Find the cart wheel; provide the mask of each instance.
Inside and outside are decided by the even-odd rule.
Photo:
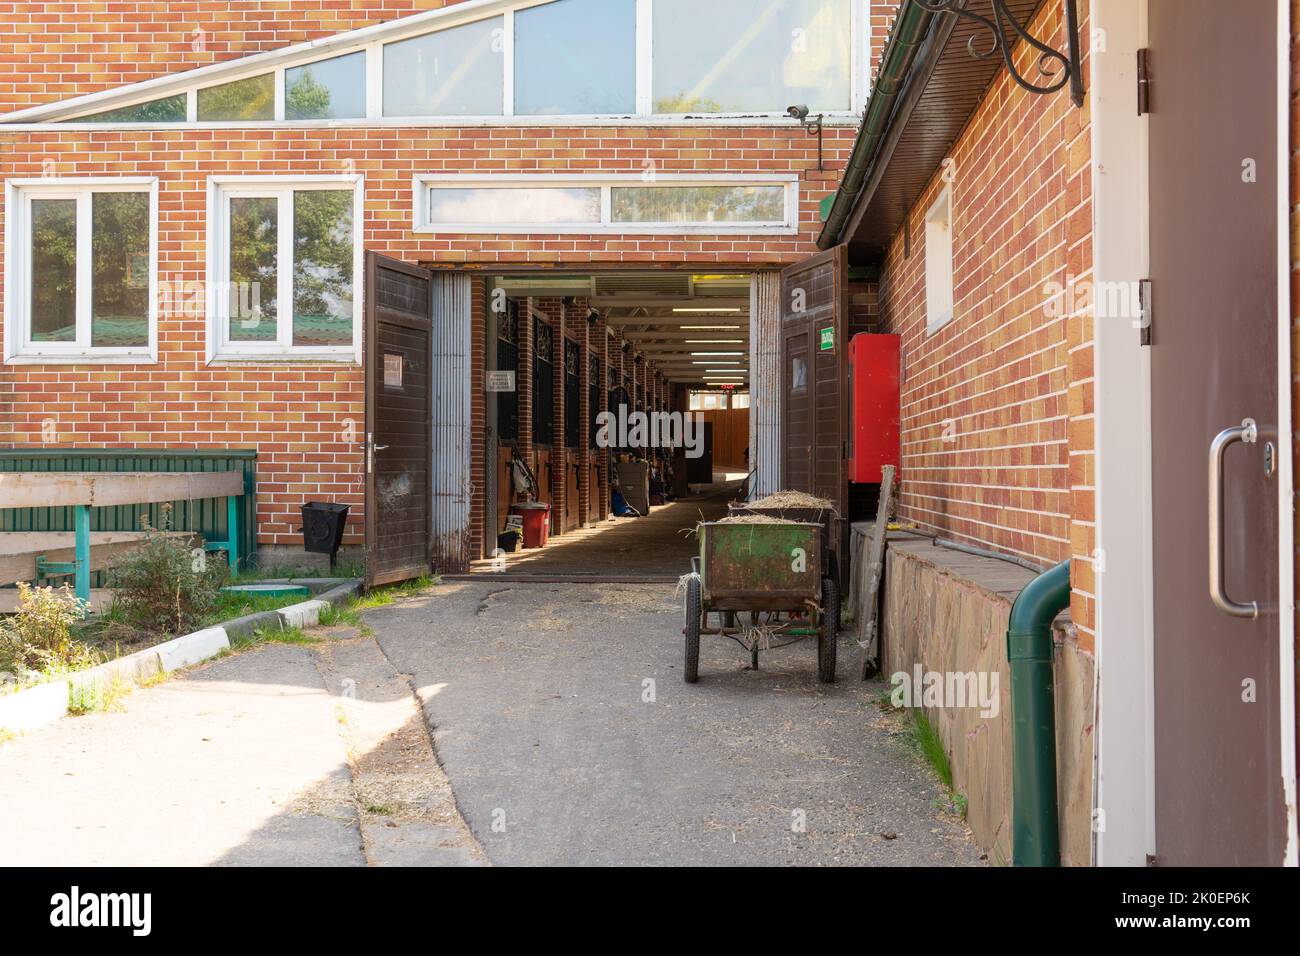
[[[821,682],[828,683],[835,681],[837,649],[837,632],[835,624],[838,617],[840,600],[838,585],[834,579],[828,578],[822,580],[822,608],[818,638],[818,677]]]
[[[700,583],[697,577],[687,583],[686,605],[684,681],[692,684],[698,681],[701,616],[701,606]]]

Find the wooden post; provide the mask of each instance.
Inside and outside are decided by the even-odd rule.
[[[239,499],[236,495],[227,496],[227,537],[229,566],[232,576],[238,574],[239,566],[239,530],[238,513]]]
[[[90,552],[90,510],[88,505],[75,505],[74,510],[75,552],[75,568],[74,577],[76,595],[83,601],[90,601],[90,575],[91,571]]]

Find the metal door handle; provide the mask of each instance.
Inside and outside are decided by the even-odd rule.
[[[1223,459],[1227,447],[1235,443],[1254,444],[1258,437],[1258,429],[1254,420],[1246,418],[1240,426],[1223,430],[1212,441],[1209,452],[1209,592],[1214,605],[1229,616],[1256,619],[1259,613],[1258,602],[1240,603],[1227,596],[1224,578],[1223,541]]]
[[[375,445],[373,439],[373,433],[366,433],[366,469],[368,474],[374,472],[374,452],[381,451],[387,449],[389,445]]]

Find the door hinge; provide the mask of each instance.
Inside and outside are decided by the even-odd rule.
[[[1148,279],[1139,280],[1138,289],[1140,346],[1150,346],[1152,341],[1153,304],[1152,299],[1152,281]]]
[[[1137,115],[1141,116],[1150,113],[1150,84],[1149,49],[1143,48],[1137,50]]]

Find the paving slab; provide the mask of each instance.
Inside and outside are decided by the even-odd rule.
[[[122,710],[69,718],[7,742],[0,752],[0,865],[200,865],[204,864],[359,865],[365,863],[355,810],[345,806],[329,817],[296,810],[295,803],[305,792],[348,785],[347,758],[331,698],[307,648],[271,644],[195,668],[161,684],[136,690],[122,701]]]

